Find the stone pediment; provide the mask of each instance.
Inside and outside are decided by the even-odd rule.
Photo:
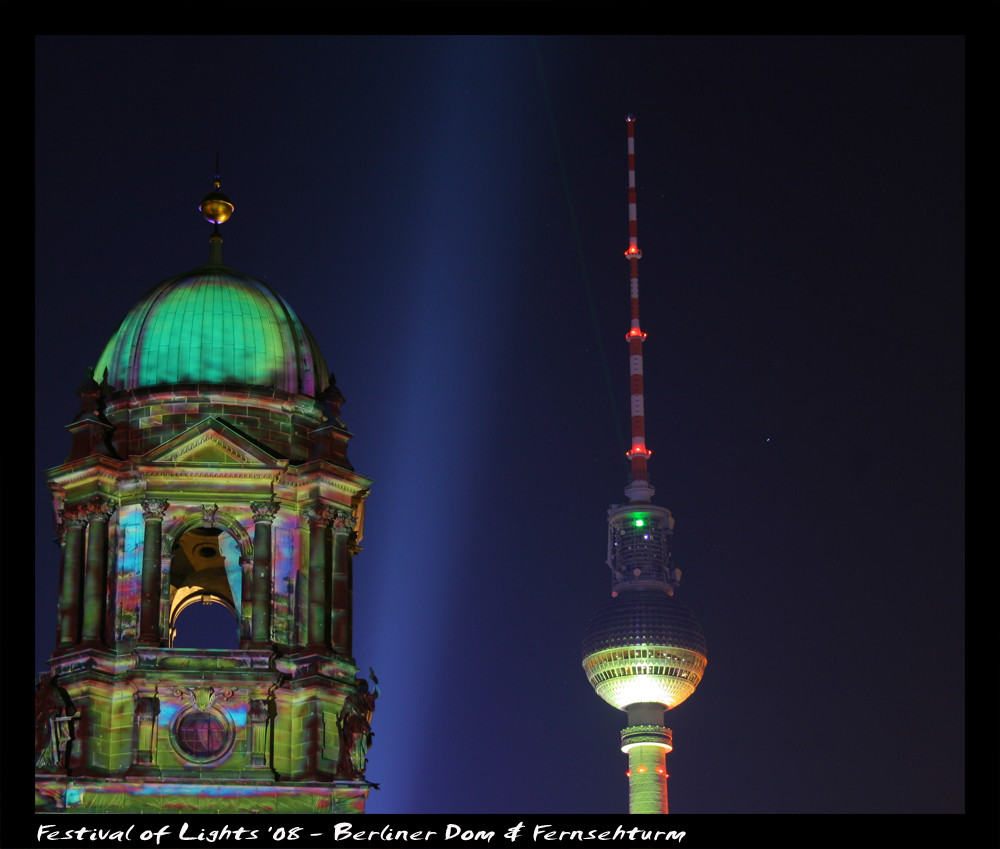
[[[214,418],[209,418],[151,451],[142,458],[142,465],[186,465],[224,467],[228,466],[273,468],[281,463],[274,456],[224,423]]]

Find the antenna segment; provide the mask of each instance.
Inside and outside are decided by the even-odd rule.
[[[629,114],[626,118],[628,130],[628,189],[629,245],[625,253],[630,265],[630,286],[631,318],[630,327],[626,337],[629,346],[630,372],[631,445],[627,453],[630,463],[630,481],[625,493],[631,502],[648,502],[655,492],[648,479],[647,462],[651,454],[645,443],[644,401],[642,344],[648,336],[640,329],[639,314],[638,263],[642,255],[637,238],[637,214],[634,139],[635,115]]]

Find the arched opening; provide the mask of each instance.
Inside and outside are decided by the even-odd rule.
[[[241,602],[241,575],[238,544],[230,535],[217,528],[197,527],[187,531],[173,544],[170,571],[170,646],[176,648],[209,648],[232,649],[239,646],[239,614]]]
[[[172,648],[224,649],[231,650],[239,647],[239,623],[234,610],[224,601],[210,595],[206,594],[191,598],[177,613],[171,631],[171,644]]]

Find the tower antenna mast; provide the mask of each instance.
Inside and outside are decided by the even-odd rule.
[[[635,115],[629,114],[626,118],[628,130],[628,188],[629,244],[625,253],[630,265],[630,293],[631,315],[630,327],[626,337],[629,347],[630,375],[631,443],[627,455],[630,461],[630,479],[626,494],[631,502],[649,501],[655,491],[649,482],[647,463],[652,452],[647,448],[645,440],[645,426],[642,345],[648,335],[640,329],[639,310],[638,262],[643,255],[638,246],[634,138]]]
[[[631,477],[625,491],[630,503],[612,506],[608,511],[607,563],[612,573],[612,597],[587,625],[582,646],[582,664],[590,684],[602,699],[628,714],[628,723],[621,733],[621,751],[629,756],[629,813],[668,813],[666,754],[673,750],[673,733],[664,723],[664,714],[694,694],[707,663],[704,635],[694,615],[673,595],[680,582],[680,571],[671,562],[671,540],[675,523],[669,509],[650,503],[654,491],[648,480],[647,462],[651,454],[645,442],[642,342],[648,337],[640,328],[639,317],[637,216],[634,152],[634,115],[628,116],[628,179],[629,245],[625,255],[630,264],[631,323],[626,338],[629,346],[632,437],[628,453]]]

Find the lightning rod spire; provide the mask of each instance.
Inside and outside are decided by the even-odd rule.
[[[628,189],[629,245],[625,253],[630,265],[630,287],[631,321],[626,337],[629,347],[630,377],[631,442],[627,455],[630,461],[630,480],[625,492],[630,502],[648,502],[654,493],[654,489],[649,482],[647,464],[652,452],[646,447],[645,430],[642,345],[648,335],[640,328],[639,310],[638,262],[642,255],[638,246],[634,135],[635,115],[629,114],[626,118],[628,130]]]

